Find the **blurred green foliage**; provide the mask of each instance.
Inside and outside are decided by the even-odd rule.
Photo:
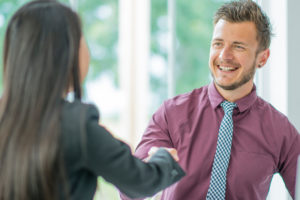
[[[213,29],[212,19],[214,13],[221,4],[221,1],[205,0],[192,0],[188,1],[182,0],[176,0],[176,23],[175,66],[175,93],[179,94],[191,91],[192,89],[200,87],[208,83],[210,78],[208,64],[210,41]],[[159,36],[167,33],[167,1],[155,0],[151,0],[151,53],[163,57],[167,62],[167,49],[162,47],[163,45]],[[166,76],[164,79],[153,76],[151,76],[151,88],[155,93],[159,93],[162,100],[167,98],[167,89]]]
[[[209,82],[209,69],[208,64],[210,43],[213,27],[212,20],[214,12],[221,4],[210,0],[202,0],[200,1],[194,0],[188,3],[183,0],[177,0],[176,30],[178,45],[176,51],[176,64],[175,68],[176,78],[176,93],[183,93],[202,86]]]
[[[78,0],[78,11],[80,15],[83,22],[83,28],[84,34],[87,39],[90,50],[91,57],[89,79],[93,79],[98,77],[100,73],[105,73],[111,77],[114,81],[117,87],[118,85],[118,70],[117,65],[118,57],[117,53],[118,43],[118,0],[101,1],[93,0]]]

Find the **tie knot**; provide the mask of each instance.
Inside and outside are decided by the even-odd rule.
[[[224,100],[221,104],[222,107],[225,113],[225,114],[230,113],[231,114],[234,108],[237,106],[236,103],[225,101]]]

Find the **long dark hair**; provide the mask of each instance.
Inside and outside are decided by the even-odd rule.
[[[9,22],[5,38],[3,62],[4,66],[4,88],[0,103],[0,200],[24,200],[57,199],[60,194],[58,185],[61,181],[64,173],[62,154],[60,146],[62,98],[69,88],[73,88],[75,97],[80,100],[81,96],[78,55],[81,36],[81,27],[78,15],[66,6],[53,0],[40,0],[27,3],[16,12]]]

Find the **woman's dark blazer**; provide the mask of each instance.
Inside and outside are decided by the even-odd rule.
[[[132,198],[151,196],[163,189],[174,183],[184,176],[184,172],[167,151],[161,149],[146,163],[134,157],[128,145],[114,138],[103,126],[99,125],[99,115],[97,109],[92,105],[82,103],[77,100],[71,103],[64,100],[62,115],[62,143],[63,155],[67,180],[68,189],[72,200],[87,200],[92,199],[95,193],[97,184],[97,177],[101,176],[107,181],[113,184],[123,193]]]

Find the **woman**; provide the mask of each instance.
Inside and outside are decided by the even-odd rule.
[[[87,47],[82,35],[79,18],[71,9],[55,1],[38,0],[28,3],[18,10],[10,20],[5,37],[4,52],[4,89],[0,104],[0,200],[78,199],[83,200],[92,199],[96,188],[97,176],[101,176],[118,187],[121,191],[130,197],[139,197],[150,196],[177,181],[185,174],[167,151],[160,149],[146,164],[132,156],[129,147],[125,144],[113,138],[107,130],[98,124],[98,112],[94,106],[81,103],[81,84],[87,73],[89,59]],[[75,100],[72,104],[62,100],[69,91],[74,91]]]

